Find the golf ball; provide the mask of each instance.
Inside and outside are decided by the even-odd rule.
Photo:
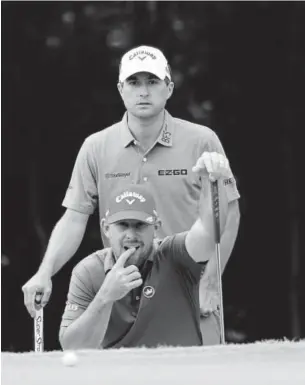
[[[69,351],[65,352],[62,358],[62,361],[65,366],[75,366],[78,362],[78,358],[76,354],[72,351]]]

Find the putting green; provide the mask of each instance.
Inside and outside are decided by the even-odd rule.
[[[62,352],[28,353],[2,353],[2,385],[64,385],[68,384],[77,385],[164,385],[283,385],[305,385],[305,341],[298,342],[282,341],[268,341],[251,344],[188,348],[167,348],[147,349],[143,348],[97,351],[78,351],[79,363],[74,367],[66,367],[61,363]]]

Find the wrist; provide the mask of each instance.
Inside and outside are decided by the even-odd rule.
[[[203,273],[203,275],[200,281],[200,285],[208,289],[216,289],[214,288],[218,286],[216,284],[217,282],[216,277],[205,275]]]
[[[109,305],[114,303],[115,301],[112,297],[110,292],[105,288],[102,286],[98,292],[97,295],[97,300],[99,301],[100,305],[100,306],[104,306]]]
[[[37,272],[37,275],[39,275],[49,279],[51,279],[53,274],[53,270],[51,266],[45,265],[42,264],[39,268]]]

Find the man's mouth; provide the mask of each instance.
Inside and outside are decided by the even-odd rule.
[[[145,105],[143,106],[148,105],[152,104],[151,103],[145,102],[139,102],[141,103],[137,103],[137,105]]]
[[[139,245],[136,245],[132,246],[124,246],[124,250],[126,251],[132,248],[135,248],[137,252],[137,250],[141,247]]]

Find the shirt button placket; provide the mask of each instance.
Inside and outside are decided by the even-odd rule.
[[[142,161],[144,162],[142,163],[146,163],[147,161],[147,157],[143,157]],[[147,182],[148,178],[145,176],[144,178],[143,176],[143,181],[146,182]]]

